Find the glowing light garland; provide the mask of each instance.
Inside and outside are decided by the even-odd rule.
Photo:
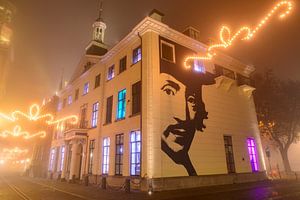
[[[14,154],[19,154],[28,153],[28,150],[26,149],[21,149],[17,147],[16,147],[12,149],[5,148],[3,149],[3,153]]]
[[[33,134],[30,134],[30,133],[26,131],[22,131],[21,127],[18,125],[14,127],[13,131],[10,131],[6,130],[1,133],[0,132],[0,137],[6,138],[7,137],[10,135],[14,137],[18,137],[23,136],[24,139],[30,139],[34,137],[40,136],[40,138],[44,138],[46,136],[46,132],[45,131],[41,131]]]
[[[31,121],[37,121],[41,119],[47,119],[46,122],[49,126],[50,125],[58,124],[65,121],[70,121],[71,124],[77,124],[78,122],[78,118],[76,115],[72,115],[56,120],[54,120],[54,116],[51,114],[40,115],[40,109],[39,105],[35,104],[33,104],[30,108],[28,114],[22,112],[17,110],[17,111],[12,112],[10,116],[0,113],[0,118],[2,118],[9,121],[15,122],[15,121],[19,120],[18,116],[22,116],[22,117],[26,118]]]
[[[239,38],[241,38],[241,40],[248,40],[252,39],[255,35],[270,19],[280,8],[285,7],[287,7],[285,11],[279,14],[279,18],[284,18],[290,13],[293,8],[293,4],[292,2],[287,0],[283,0],[276,4],[272,9],[260,22],[257,26],[252,29],[246,26],[245,26],[241,28],[231,37],[231,29],[226,26],[222,26],[219,37],[220,37],[220,42],[222,42],[218,44],[214,44],[208,47],[206,54],[207,55],[201,56],[190,56],[186,58],[184,62],[184,66],[188,69],[192,66],[188,64],[190,60],[211,60],[216,54],[215,49],[221,48],[225,48],[225,49],[229,47],[233,44],[233,42]]]

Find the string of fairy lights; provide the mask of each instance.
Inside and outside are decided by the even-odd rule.
[[[75,115],[70,115],[63,118],[55,119],[53,115],[49,113],[42,115],[41,112],[40,105],[34,104],[30,106],[28,114],[18,110],[14,111],[10,114],[0,113],[0,119],[3,119],[9,122],[13,122],[13,123],[17,122],[22,119],[26,119],[32,122],[38,122],[42,121],[48,126],[56,125],[56,129],[62,129],[64,126],[64,121],[74,125],[78,123],[78,117]],[[21,125],[17,125],[11,130],[6,130],[0,131],[0,137],[5,138],[10,136],[14,138],[22,138],[28,140],[37,137],[42,138],[46,138],[46,131],[42,130],[34,133],[31,133],[22,129]],[[0,165],[4,165],[6,161],[12,160],[13,164],[27,164],[30,160],[29,158],[21,160],[16,159],[18,155],[23,155],[28,153],[28,149],[21,149],[16,147],[11,149],[5,148],[0,153]]]
[[[1,113],[0,114],[0,118],[7,120],[11,122],[15,122],[19,120],[19,116],[29,120],[30,121],[36,121],[44,119],[46,124],[49,125],[56,125],[57,129],[58,129],[63,126],[63,122],[69,121],[67,122],[74,125],[78,123],[78,117],[75,115],[71,115],[55,120],[53,115],[48,113],[43,115],[41,115],[41,113],[39,105],[35,104],[34,104],[30,106],[29,111],[27,114],[21,111],[17,110],[8,115]],[[46,136],[46,131],[40,131],[36,133],[32,134],[31,134],[27,131],[22,131],[22,129],[20,125],[16,125],[12,131],[8,130],[3,130],[5,131],[0,132],[0,137],[7,137],[10,135],[14,137],[24,136],[22,137],[25,139],[30,139],[34,137],[40,136],[42,138]]]
[[[275,14],[277,12],[281,9],[285,8],[286,9],[279,13],[279,18],[282,19],[289,15],[293,8],[293,4],[292,1],[286,0],[282,0],[275,5],[255,27],[251,29],[250,27],[246,26],[241,27],[231,38],[231,31],[229,27],[225,26],[221,27],[219,35],[220,43],[216,44],[213,44],[208,47],[206,52],[204,56],[190,56],[185,59],[184,64],[185,68],[189,69],[190,67],[191,69],[191,61],[198,60],[211,60],[217,54],[215,50],[221,48],[225,49],[229,47],[239,38],[242,40],[251,40],[257,33],[260,30],[266,25]]]

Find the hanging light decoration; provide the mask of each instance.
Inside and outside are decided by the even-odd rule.
[[[189,69],[192,66],[189,64],[191,60],[211,60],[216,54],[215,50],[221,48],[225,49],[229,47],[239,38],[242,40],[248,40],[252,39],[259,30],[268,23],[271,17],[273,17],[276,12],[280,9],[284,7],[286,9],[280,13],[279,16],[280,19],[284,18],[288,15],[289,15],[293,8],[293,4],[292,1],[287,0],[283,0],[279,2],[261,19],[261,20],[257,25],[257,26],[251,29],[251,28],[247,26],[241,27],[232,37],[230,28],[226,26],[222,26],[219,35],[220,43],[211,45],[207,48],[206,54],[203,56],[190,56],[185,59],[184,64],[185,68]]]

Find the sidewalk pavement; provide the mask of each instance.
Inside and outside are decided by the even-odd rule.
[[[168,199],[190,199],[194,197],[214,195],[223,193],[238,192],[236,191],[250,190],[259,188],[263,188],[267,189],[288,183],[290,184],[293,181],[267,181],[247,183],[226,185],[216,186],[212,186],[196,188],[189,189],[175,190],[169,191],[155,192],[150,195],[146,192],[136,191],[132,191],[128,195],[124,190],[120,190],[110,188],[106,190],[101,189],[99,186],[92,185],[86,186],[78,184],[71,184],[66,182],[62,182],[55,180],[44,179],[36,178],[23,178],[25,180],[46,185],[49,187],[57,189],[69,193],[76,194],[79,196],[84,197],[88,200],[100,199],[111,200],[139,200],[144,199],[148,200],[153,199],[161,200]]]

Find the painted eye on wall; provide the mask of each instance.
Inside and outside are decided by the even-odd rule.
[[[194,104],[195,104],[195,97],[193,96],[189,96],[187,99],[188,102]]]
[[[166,87],[162,90],[168,95],[170,95],[174,96],[175,95],[177,91],[174,89],[170,87]]]

